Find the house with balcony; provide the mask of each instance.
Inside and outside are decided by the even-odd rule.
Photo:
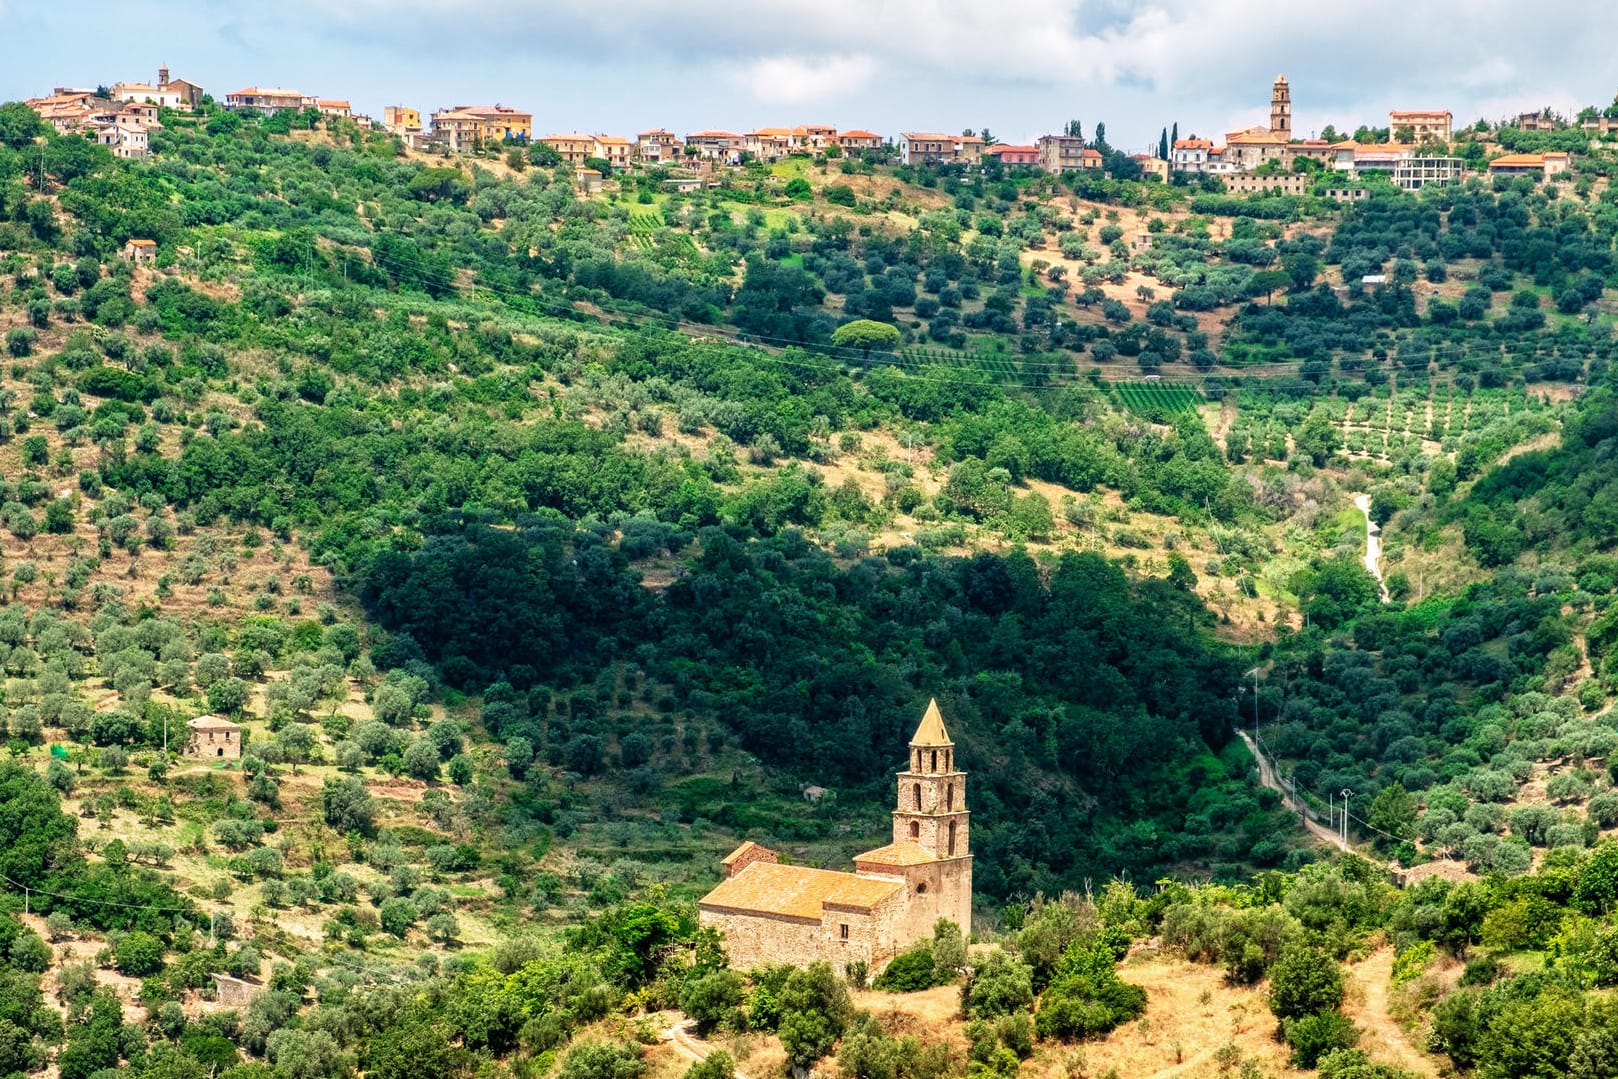
[[[1172,171],[1190,174],[1199,174],[1207,171],[1208,157],[1213,148],[1212,141],[1194,136],[1188,138],[1176,140],[1171,149],[1170,164]]]
[[[985,159],[992,158],[1007,166],[1036,166],[1040,164],[1039,147],[1032,145],[1021,145],[997,144],[985,148],[982,155]]]
[[[1412,144],[1396,143],[1371,144],[1345,140],[1332,145],[1332,167],[1335,171],[1353,176],[1366,171],[1392,172],[1398,165],[1415,157]]]
[[[106,147],[118,158],[128,160],[139,160],[148,157],[150,153],[149,133],[152,127],[161,128],[159,124],[143,125],[120,119],[112,123],[99,125],[93,129],[96,143]]]
[[[432,113],[433,140],[444,145],[452,152],[471,150],[485,145],[498,144],[511,140],[525,142],[531,138],[532,115],[505,106],[455,106]]]
[[[1395,141],[1406,141],[1416,143],[1431,141],[1450,142],[1452,135],[1452,114],[1447,110],[1392,110],[1389,114],[1389,136]]]
[[[1459,183],[1465,178],[1465,160],[1454,157],[1411,157],[1395,165],[1390,174],[1390,178],[1395,186],[1408,191],[1415,191],[1427,186],[1440,186]]]
[[[1543,152],[1545,153],[1509,154],[1496,158],[1487,163],[1490,176],[1531,176],[1537,179],[1548,178],[1568,172],[1570,165],[1570,155],[1565,152]]]
[[[225,107],[232,110],[251,109],[267,114],[273,114],[282,111],[301,111],[313,101],[296,89],[271,87],[267,88],[252,86],[226,95]]]
[[[660,165],[678,162],[684,158],[684,144],[680,138],[666,129],[652,129],[638,134],[635,141],[634,158],[646,164]]]
[[[799,148],[798,136],[793,129],[781,128],[761,128],[747,133],[743,136],[745,151],[758,161],[775,162],[785,157]]]
[[[555,150],[566,164],[581,168],[587,160],[596,156],[596,138],[591,135],[576,133],[568,134],[551,134],[541,137],[538,142]]]
[[[745,136],[722,130],[704,130],[688,133],[685,140],[686,146],[699,158],[724,164],[737,164],[748,147]]]
[[[623,171],[629,167],[633,152],[633,143],[627,138],[602,134],[593,136],[593,156],[609,163],[615,172]]]
[[[1046,172],[1057,173],[1083,169],[1083,152],[1085,148],[1084,140],[1077,135],[1044,135],[1037,141],[1038,164]]]
[[[961,136],[939,133],[917,132],[903,132],[899,140],[900,160],[903,165],[952,164],[961,161]]]
[[[881,150],[884,146],[885,142],[882,136],[869,131],[857,129],[838,133],[836,140],[837,144],[846,152],[870,151]]]

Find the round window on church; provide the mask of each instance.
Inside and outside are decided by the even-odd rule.
[[[917,894],[925,894],[927,890],[927,886],[925,882],[917,883],[916,890]]]

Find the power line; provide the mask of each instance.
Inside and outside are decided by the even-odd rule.
[[[42,895],[75,903],[168,913],[177,913],[194,914],[199,912],[194,908],[178,908],[126,903],[110,900],[99,900],[52,892],[19,883],[1,874],[0,881],[24,892],[25,897],[32,895]]]

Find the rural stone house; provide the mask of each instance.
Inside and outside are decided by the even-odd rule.
[[[185,756],[198,759],[220,759],[237,760],[242,756],[243,727],[219,716],[202,716],[189,721],[190,738],[185,750]]]
[[[824,960],[840,971],[861,962],[874,974],[907,946],[930,937],[937,919],[945,917],[970,932],[972,874],[964,773],[955,769],[954,749],[935,701],[930,703],[912,740],[907,769],[898,772],[892,843],[856,856],[854,874],[780,864],[777,852],[752,842],[744,843],[722,861],[727,877],[699,902],[700,922],[723,932],[733,967],[744,970],[767,963],[804,964]]]

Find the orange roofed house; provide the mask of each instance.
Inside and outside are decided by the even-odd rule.
[[[1545,152],[1543,153],[1509,154],[1491,160],[1488,164],[1489,175],[1527,175],[1548,178],[1568,171],[1570,164],[1569,154],[1565,152]]]
[[[700,921],[723,932],[733,967],[743,970],[769,963],[806,964],[823,960],[839,971],[862,962],[873,975],[910,944],[931,937],[937,919],[946,918],[970,933],[972,870],[965,793],[965,773],[955,769],[954,749],[935,701],[930,703],[911,741],[908,767],[899,773],[891,844],[855,856],[855,873],[780,864],[778,853],[753,842],[744,843],[722,861],[727,877],[699,902]]]
[[[998,159],[1004,166],[1021,165],[1037,166],[1040,162],[1040,152],[1038,147],[1033,145],[1018,145],[996,144],[986,148],[983,152],[983,157]]]
[[[883,149],[884,141],[882,136],[872,132],[860,129],[840,132],[836,137],[836,142],[845,152],[858,151],[874,151]]]

